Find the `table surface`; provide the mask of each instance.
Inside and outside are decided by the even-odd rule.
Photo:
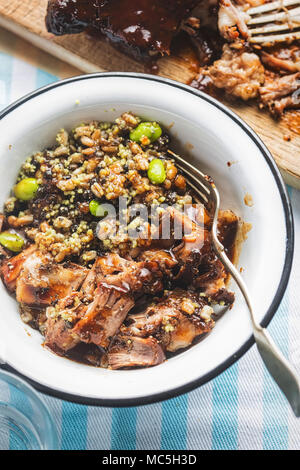
[[[270,378],[264,367],[254,346],[241,360],[208,384],[190,393],[165,402],[147,406],[115,409],[79,405],[44,396],[46,402],[56,423],[61,449],[98,449],[111,450],[143,449],[147,450],[240,449],[300,449],[300,419],[294,418],[285,399]],[[81,74],[74,68],[65,64],[0,28],[0,109],[30,91],[59,79]],[[300,328],[300,298],[299,294],[300,274],[299,258],[300,254],[300,191],[289,188],[294,213],[296,236],[294,263],[289,286],[276,315],[268,328],[279,346],[300,372],[300,350],[299,346]]]

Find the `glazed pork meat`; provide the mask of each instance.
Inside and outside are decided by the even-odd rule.
[[[76,324],[73,330],[74,335],[79,337],[81,341],[88,343],[92,343],[105,349],[108,347],[112,339],[118,331],[128,313],[134,305],[134,301],[131,295],[127,294],[123,294],[111,288],[99,286],[94,293],[94,300],[87,308],[84,314]]]
[[[63,266],[53,262],[53,258],[48,255],[44,255],[36,251],[26,259],[16,283],[16,296],[18,303],[30,305],[50,305],[60,299],[68,295],[74,290],[79,288],[87,274],[87,269],[73,263],[67,263]]]
[[[131,337],[119,335],[115,338],[107,356],[104,359],[105,366],[113,370],[120,369],[127,369],[133,367],[148,367],[158,365],[165,361],[166,358],[163,350],[160,344],[155,338],[151,337],[144,338],[131,336]]]
[[[96,288],[100,283],[104,287],[109,287],[113,286],[115,290],[125,294],[131,292],[142,292],[151,294],[159,292],[163,289],[161,268],[157,260],[149,258],[143,261],[137,262],[125,259],[115,253],[111,253],[106,256],[97,258],[91,270],[83,283],[82,288],[84,294],[92,299]]]
[[[126,322],[128,326],[124,326],[121,330],[122,334],[143,337],[153,336],[159,341],[165,351],[173,352],[191,345],[195,338],[208,332],[213,328],[214,322],[211,317],[213,313],[212,307],[208,306],[203,298],[198,293],[176,289],[172,292],[167,292],[164,297],[146,308],[146,310],[138,314],[128,316]]]
[[[247,101],[255,99],[261,108],[269,110],[274,117],[279,118],[287,109],[299,109],[298,91],[299,85],[298,73],[300,69],[299,61],[300,56],[299,41],[292,40],[276,44],[272,42],[257,46],[250,43],[251,32],[248,28],[248,23],[251,18],[247,12],[249,8],[259,6],[271,0],[220,0],[218,11],[214,14],[218,17],[217,42],[214,31],[210,30],[210,37],[208,42],[205,35],[206,27],[198,24],[199,31],[192,40],[198,40],[198,46],[200,67],[199,72],[189,84],[194,87],[206,92],[219,99],[223,96],[220,90],[224,90],[227,96]],[[208,55],[203,54],[207,43],[213,45],[214,55],[211,50]],[[288,10],[278,3],[278,12]],[[219,41],[223,38],[223,44]],[[274,26],[278,25],[274,21]]]
[[[94,300],[88,304],[84,303],[84,299],[80,293],[75,293],[70,297],[62,300],[56,307],[52,307],[47,310],[46,336],[45,345],[56,352],[62,354],[75,347],[79,342],[92,343],[101,348],[106,349],[124,321],[128,313],[134,305],[133,298],[127,294],[121,294],[113,289],[104,288],[100,286],[94,291]]]
[[[120,49],[138,59],[149,60],[158,55],[169,54],[172,40],[178,31],[182,21],[200,0],[175,0],[171,2],[166,0],[133,0],[129,1],[125,0],[49,0],[46,23],[49,32],[58,35],[79,33],[87,29],[98,31],[105,36]]]
[[[82,32],[89,26],[96,27],[99,21],[99,7],[100,1],[74,0],[49,0],[46,19],[46,25],[49,31],[56,35],[75,34]]]
[[[45,346],[54,352],[59,355],[64,355],[80,343],[80,338],[72,333],[74,323],[86,310],[87,306],[80,301],[81,295],[76,291],[69,296],[59,301],[54,307],[50,307],[46,310],[45,323],[43,326],[43,332],[45,336]]]
[[[187,286],[191,285],[201,291],[202,295],[215,301],[230,305],[234,302],[234,295],[226,289],[226,281],[228,276],[222,264],[218,259],[212,247],[212,243],[210,229],[210,218],[206,210],[195,210],[192,206],[184,213],[174,208],[169,208],[167,212],[162,218],[162,225],[165,218],[171,219],[171,227],[178,232],[182,231],[183,235],[181,242],[174,245],[171,252],[177,263],[173,270],[173,276],[175,281],[179,284]],[[219,222],[218,226],[220,239],[226,248],[230,258],[233,258],[233,249],[238,229],[238,217],[230,211],[221,211],[219,215]]]
[[[80,292],[74,292],[68,297],[62,300],[54,307],[50,307],[47,311],[48,320],[46,326],[46,345],[52,350],[65,352],[77,345],[80,341],[97,345],[103,349],[107,349],[129,312],[133,308],[136,294],[141,295],[147,293],[157,293],[163,290],[163,285],[161,281],[162,275],[156,261],[144,261],[138,262],[125,260],[116,254],[111,254],[97,259],[82,285]]]
[[[87,269],[73,263],[67,263],[63,265],[56,264],[51,256],[37,251],[35,246],[33,245],[19,255],[4,262],[2,268],[2,277],[5,284],[9,290],[16,291],[16,297],[19,303],[33,306],[49,305],[79,288],[87,274]]]

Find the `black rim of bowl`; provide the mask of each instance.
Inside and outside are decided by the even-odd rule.
[[[209,103],[231,118],[251,139],[259,149],[268,164],[279,190],[284,211],[286,226],[286,245],[285,260],[279,285],[272,302],[261,323],[263,327],[267,326],[276,312],[284,295],[288,282],[292,266],[294,247],[294,226],[291,206],[287,190],[280,173],[270,152],[255,132],[238,116],[224,105],[208,95],[191,87],[172,80],[146,74],[118,72],[108,72],[84,75],[58,81],[29,93],[0,112],[0,121],[7,115],[29,100],[56,88],[75,82],[92,79],[121,77],[152,81],[183,90]],[[61,399],[87,405],[113,407],[124,407],[144,405],[170,399],[193,390],[208,382],[223,372],[232,365],[246,353],[254,343],[253,334],[236,352],[217,367],[208,373],[191,382],[179,387],[153,395],[135,398],[119,399],[101,399],[86,397],[59,391],[41,384],[31,379],[7,364],[2,365],[1,367],[22,377],[41,392]]]

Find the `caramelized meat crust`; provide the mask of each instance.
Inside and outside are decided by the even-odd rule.
[[[161,300],[153,303],[142,312],[134,315],[130,315],[127,320],[128,325],[121,328],[122,334],[131,335],[141,337],[154,336],[166,351],[173,352],[191,345],[195,338],[210,331],[214,327],[214,322],[211,317],[213,309],[207,305],[204,299],[198,293],[175,289],[175,291],[167,293]]]
[[[98,19],[99,18],[98,13],[100,1],[96,0],[95,1],[77,0],[49,0],[46,19],[46,24],[48,31],[56,35],[73,34],[79,33],[89,26],[95,26]]]
[[[88,28],[98,31],[124,51],[138,59],[150,59],[157,54],[162,55],[170,53],[170,47],[172,39],[178,31],[181,22],[198,2],[194,0],[177,0],[170,2],[166,0],[130,0],[96,0],[89,2],[82,0],[49,0],[46,21],[48,31],[58,35],[79,33]]]

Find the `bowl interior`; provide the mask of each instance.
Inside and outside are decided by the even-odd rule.
[[[285,262],[287,235],[285,216],[280,191],[267,161],[254,139],[241,126],[214,104],[179,85],[171,85],[154,79],[125,76],[108,76],[104,75],[71,80],[30,97],[14,107],[0,121],[1,142],[0,147],[0,206],[5,201],[14,182],[20,165],[30,154],[53,144],[58,130],[62,128],[70,129],[78,123],[91,120],[110,121],[129,110],[150,120],[158,121],[168,128],[173,140],[172,146],[214,179],[221,194],[222,208],[234,210],[243,220],[252,224],[252,229],[243,247],[239,264],[252,295],[257,318],[262,320],[270,308],[279,286]],[[159,366],[147,369],[127,371],[111,371],[82,365],[54,355],[41,346],[43,339],[39,333],[26,327],[20,319],[17,304],[1,285],[0,290],[0,340],[2,357],[14,368],[31,379],[46,387],[75,396],[99,400],[104,403],[146,399],[170,392],[212,374],[220,365],[231,359],[250,338],[251,328],[247,310],[241,297],[237,292],[235,306],[221,318],[210,335],[203,341]],[[251,194],[254,203],[253,207],[246,206],[243,199],[246,193]]]

